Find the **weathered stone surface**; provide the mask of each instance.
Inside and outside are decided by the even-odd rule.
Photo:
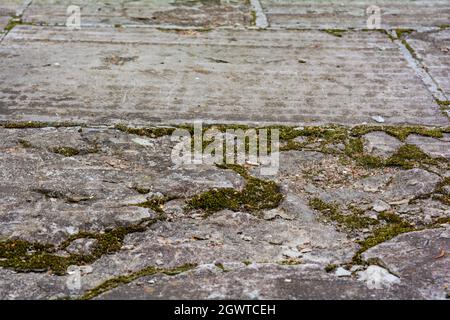
[[[450,141],[444,141],[437,139],[415,135],[411,135],[407,137],[406,143],[415,145],[423,151],[429,155],[436,158],[445,158],[450,160]]]
[[[98,242],[99,241],[95,239],[81,238],[82,239],[77,239],[72,242],[66,249],[66,251],[70,253],[87,255],[91,254]]]
[[[208,32],[180,33],[147,28],[130,28],[119,31],[107,28],[84,28],[74,33],[63,28],[19,26],[9,33],[0,49],[0,70],[0,120],[69,120],[96,123],[108,123],[122,121],[144,124],[150,122],[183,123],[201,119],[208,122],[245,123],[302,123],[317,124],[330,123],[355,124],[370,120],[372,115],[382,115],[387,124],[407,123],[445,125],[448,121],[422,82],[408,66],[396,45],[380,32],[348,32],[341,39],[320,31],[292,31],[216,30]],[[297,60],[306,56],[309,62],[302,64]]]
[[[340,29],[355,28],[366,29],[369,16],[366,12],[369,7],[375,5],[379,7],[381,11],[381,27],[386,29],[401,28],[412,28],[438,26],[449,23],[449,17],[450,9],[446,0],[422,0],[418,1],[410,0],[391,1],[387,0],[377,0],[376,2],[369,0],[356,1],[348,0],[329,0],[323,1],[305,0],[291,0],[287,1],[269,0],[261,0],[265,12],[272,27],[307,28],[335,28]]]
[[[450,279],[448,272],[449,264],[449,256],[448,256],[450,240],[449,225],[445,226],[447,227],[404,234],[370,249],[364,255],[364,259],[375,258],[380,259],[385,266],[392,272],[399,276],[402,282],[407,282],[414,283],[423,296],[432,299],[445,299],[449,291],[448,287]]]
[[[244,184],[242,177],[229,170],[225,171],[212,166],[194,166],[190,168],[177,168],[171,159],[171,144],[170,137],[151,139],[153,146],[142,146],[132,141],[136,136],[109,129],[83,129],[80,133],[78,128],[46,128],[48,129],[0,130],[0,155],[2,166],[0,172],[0,177],[3,182],[0,191],[2,200],[0,204],[0,238],[16,237],[28,240],[57,243],[69,235],[82,231],[100,231],[110,227],[135,224],[143,219],[155,216],[151,210],[132,205],[144,202],[153,194],[144,195],[139,193],[138,189],[147,189],[152,193],[184,199],[212,188],[242,188]],[[69,157],[56,153],[54,148],[69,147],[76,149],[80,154]]]
[[[372,132],[364,135],[365,144],[364,142],[364,151],[373,155],[382,157],[387,158],[396,152],[402,144],[399,140],[383,132]]]
[[[51,0],[34,0],[24,15],[24,21],[34,23],[41,23],[53,25],[65,25],[68,16],[67,9],[70,5],[78,5],[81,10],[81,27],[88,26],[157,26],[206,27],[250,25],[252,17],[249,6],[242,0],[216,1],[162,0],[141,0],[137,1],[111,0],[104,2],[85,0],[61,0],[56,3]]]
[[[225,273],[212,266],[203,266],[191,272],[171,278],[159,275],[150,277],[145,277],[133,283],[119,287],[99,297],[101,299],[126,299],[130,297],[141,299],[258,299],[363,299],[391,298],[406,299],[420,298],[416,289],[398,285],[390,290],[370,290],[362,283],[347,277],[339,278],[332,274],[327,274],[311,265],[281,266],[266,264],[253,264],[247,267],[237,268]]]
[[[421,63],[436,82],[439,87],[447,97],[447,101],[450,96],[450,72],[449,74],[450,66],[449,58],[450,52],[450,29],[445,29],[432,32],[415,32],[407,36],[406,40],[410,46],[411,46]],[[448,21],[446,25],[450,24]]]

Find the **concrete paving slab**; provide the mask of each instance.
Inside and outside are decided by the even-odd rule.
[[[200,0],[144,0],[136,1],[114,0],[110,1],[70,0],[35,0],[25,13],[23,18],[25,22],[65,25],[68,16],[67,9],[70,5],[78,5],[81,9],[81,26],[120,25],[171,26],[185,26],[210,27],[219,26],[250,25],[253,17],[249,6],[244,0],[216,0],[210,1]]]
[[[261,0],[262,5],[265,12],[272,27],[317,28],[338,28],[342,29],[351,28],[367,28],[367,19],[370,17],[366,13],[367,8],[374,5],[381,9],[381,26],[386,29],[397,28],[407,28],[428,27],[437,26],[450,23],[450,4],[448,0],[421,0],[417,1],[409,0],[392,1],[384,0],[360,0],[356,1],[350,0],[289,0],[285,1],[273,0]]]
[[[448,100],[450,96],[450,29],[446,29],[434,32],[415,32],[408,36],[406,40],[416,53],[417,57],[440,88],[447,97]]]
[[[0,62],[0,120],[68,120],[95,123],[110,123],[127,120],[137,124],[153,122],[184,123],[195,119],[207,122],[232,123],[278,123],[311,124],[337,123],[346,124],[375,123],[372,117],[382,116],[386,124],[400,124],[447,125],[448,121],[422,82],[408,66],[397,45],[380,32],[347,32],[338,37],[319,31],[298,31],[214,30],[207,32],[185,31],[165,31],[149,28],[122,28],[87,28],[74,32],[62,27],[17,26],[3,41],[0,51],[2,58]]]

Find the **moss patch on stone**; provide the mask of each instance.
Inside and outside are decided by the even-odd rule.
[[[115,129],[126,133],[153,138],[157,138],[169,135],[171,135],[176,129],[172,127],[153,127],[135,128],[129,127],[125,125],[121,124],[115,125]]]
[[[120,285],[126,284],[136,280],[142,277],[149,276],[157,274],[164,274],[169,276],[173,276],[189,271],[197,266],[194,264],[186,264],[175,268],[169,269],[160,268],[152,266],[149,266],[136,272],[127,275],[123,275],[110,279],[106,281],[100,285],[86,292],[80,299],[83,300],[88,300],[98,296],[119,286]]]
[[[450,206],[450,177],[446,177],[439,183],[438,184],[434,192],[432,197],[437,200],[449,206]]]
[[[398,139],[403,142],[405,141],[407,137],[411,134],[415,134],[428,137],[439,138],[443,137],[443,128],[433,128],[418,126],[380,126],[360,125],[352,128],[350,132],[352,136],[360,137],[368,133],[377,131],[381,131],[394,137]]]
[[[352,263],[357,264],[365,264],[361,256],[363,252],[367,251],[370,248],[387,241],[403,233],[411,232],[416,230],[413,226],[406,222],[402,220],[401,221],[393,222],[375,229],[370,237],[358,242],[360,249],[356,253],[352,259]]]
[[[347,31],[343,29],[322,29],[320,30],[336,37],[342,37],[345,32]]]
[[[218,165],[224,169],[229,169],[233,170],[242,176],[246,182],[245,188],[241,191],[229,188],[215,189],[205,192],[194,197],[187,201],[187,208],[191,210],[198,209],[204,210],[207,216],[215,212],[225,209],[229,209],[235,211],[241,210],[256,213],[264,209],[270,209],[278,207],[283,197],[279,190],[278,185],[274,182],[256,178],[251,176],[246,169],[238,165]]]

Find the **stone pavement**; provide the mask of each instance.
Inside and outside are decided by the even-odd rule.
[[[282,0],[143,0],[139,1],[35,0],[5,0],[0,5],[0,299],[165,299],[169,298],[198,299],[228,298],[243,299],[443,299],[449,298],[450,206],[450,75],[450,0],[412,1]],[[177,127],[189,129],[198,120],[221,131],[238,126],[245,129],[267,126],[280,130],[280,168],[274,176],[261,176],[259,163],[225,166],[204,163],[180,166],[172,161],[175,142],[170,136]],[[65,26],[69,5],[81,6],[81,30],[72,30]],[[368,8],[375,5],[381,9],[381,24],[378,30],[367,30]]]

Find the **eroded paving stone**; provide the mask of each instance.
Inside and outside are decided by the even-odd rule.
[[[398,28],[410,28],[439,26],[450,23],[449,17],[450,11],[447,0],[422,0],[418,1],[410,0],[391,1],[387,0],[377,0],[376,2],[369,0],[358,1],[344,0],[328,0],[322,1],[306,0],[289,0],[285,1],[271,0],[262,0],[261,2],[270,24],[273,27],[304,28],[331,28],[336,29],[358,28],[363,29],[368,27],[367,22],[369,15],[366,13],[368,8],[375,5],[381,10],[381,27],[385,29]]]
[[[133,1],[117,0],[101,1],[79,0],[61,0],[57,2],[49,0],[34,0],[31,5],[26,11],[23,18],[25,22],[38,23],[53,25],[65,25],[68,16],[67,9],[70,5],[78,5],[81,10],[81,26],[122,26],[126,25],[141,26],[164,26],[169,27],[174,26],[201,27],[234,26],[250,25],[252,18],[250,9],[244,0],[214,1],[180,0],[145,0]]]
[[[130,28],[119,31],[107,28],[84,28],[74,33],[62,28],[18,26],[3,40],[0,53],[5,58],[0,61],[0,120],[68,120],[95,123],[109,123],[123,121],[144,125],[150,122],[183,123],[202,118],[205,122],[234,123],[298,123],[321,124],[328,123],[355,124],[372,121],[374,115],[382,116],[387,124],[410,123],[436,125],[447,125],[448,121],[425,86],[409,67],[396,45],[380,32],[348,32],[340,38],[320,31],[294,31],[216,30],[190,33],[168,32],[147,28]],[[299,63],[299,59],[308,59],[307,63]],[[27,52],[35,52],[31,57]]]
[[[449,263],[450,240],[449,225],[446,225],[442,228],[427,230],[404,234],[370,249],[363,255],[365,259],[374,258],[381,260],[384,265],[392,272],[400,277],[402,282],[408,282],[413,286],[418,289],[423,296],[429,299],[445,299],[449,292],[449,284],[450,278],[448,273]]]
[[[224,272],[214,269],[214,266],[203,266],[190,272],[174,277],[169,277],[160,275],[142,278],[129,284],[121,286],[99,297],[99,299],[127,299],[132,296],[141,299],[331,299],[349,299],[362,298],[366,299],[393,298],[404,299],[421,298],[416,289],[398,285],[389,290],[370,290],[365,285],[350,278],[340,278],[332,274],[324,273],[312,265],[301,265],[288,267],[268,264],[253,264],[246,267],[237,268],[228,272]]]

